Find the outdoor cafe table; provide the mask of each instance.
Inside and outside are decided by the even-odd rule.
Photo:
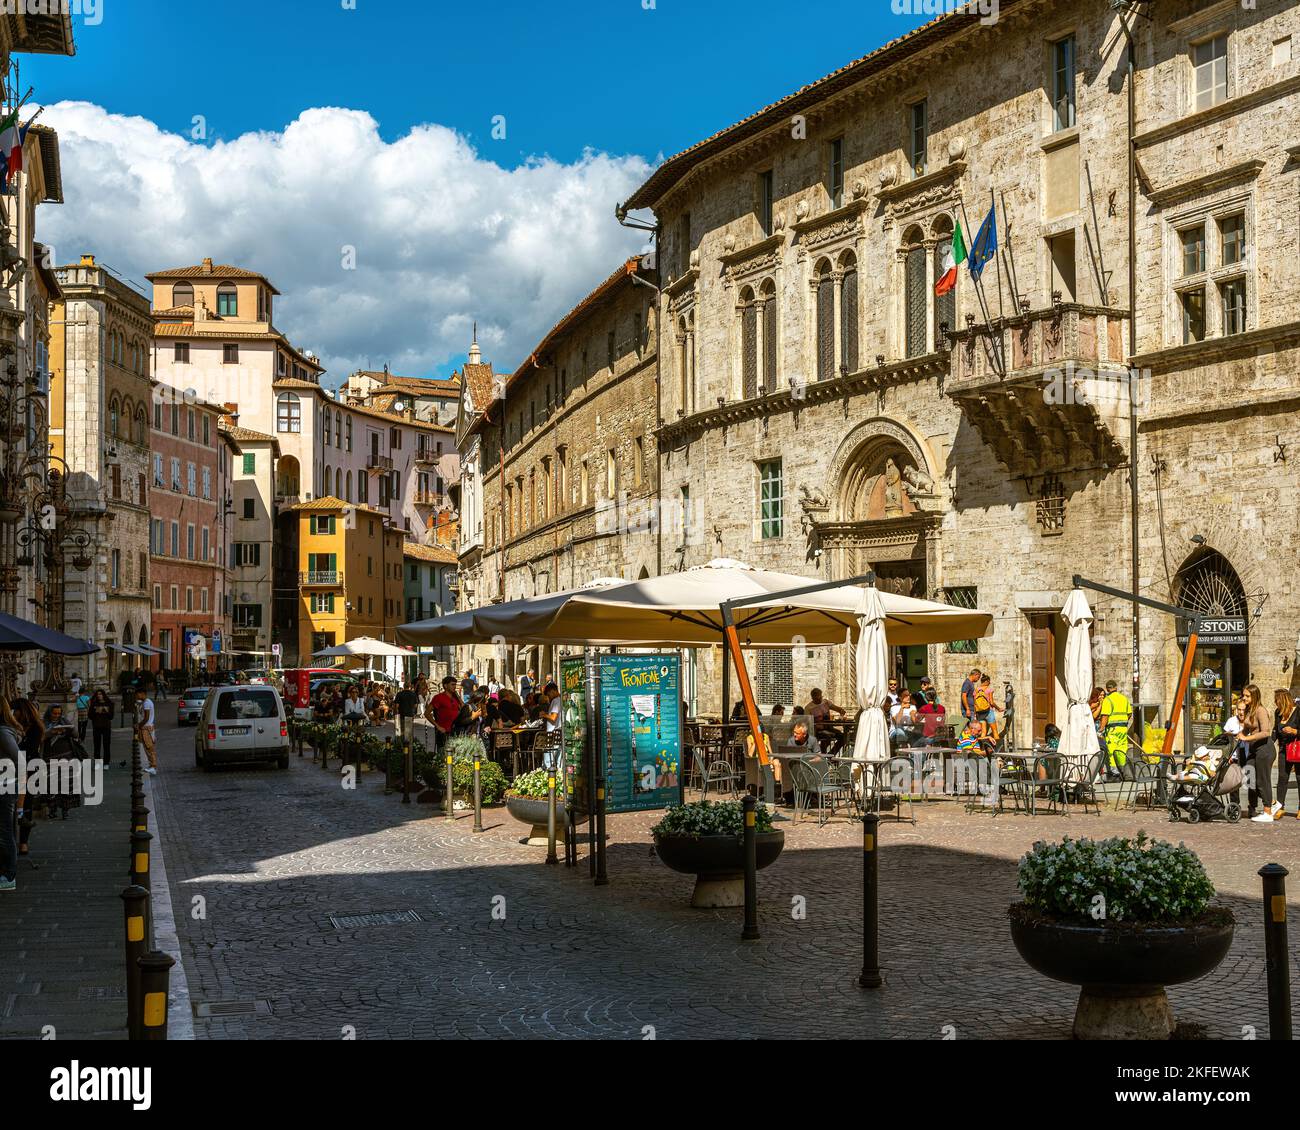
[[[1032,816],[1037,814],[1036,808],[1038,773],[1040,763],[1047,759],[1060,759],[1061,771],[1058,776],[1064,776],[1067,771],[1072,779],[1078,779],[1075,774],[1087,772],[1087,757],[1074,757],[1061,753],[1058,749],[1042,748],[998,752],[992,756],[1004,762],[1018,763],[1024,767],[1024,771],[1012,774],[1011,781],[1022,789],[1027,813]],[[1002,805],[1002,775],[1000,772],[995,813],[1005,811]]]

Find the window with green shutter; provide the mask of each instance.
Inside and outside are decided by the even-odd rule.
[[[247,475],[251,475],[256,473],[256,453],[243,453],[243,473]]]

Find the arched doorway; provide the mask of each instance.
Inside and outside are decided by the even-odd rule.
[[[1187,706],[1189,735],[1195,745],[1204,744],[1218,734],[1233,706],[1234,696],[1252,679],[1249,658],[1249,600],[1237,571],[1223,554],[1205,544],[1189,555],[1176,575],[1175,602],[1205,616],[1197,648]],[[1179,645],[1187,643],[1180,627]]]

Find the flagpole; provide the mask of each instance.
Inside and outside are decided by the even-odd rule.
[[[1006,364],[1003,336],[1003,327],[1005,323],[1005,311],[1003,303],[1003,286],[1001,257],[997,255],[997,272],[999,307],[999,318],[1000,326],[998,332],[998,347],[1001,357],[1002,376],[1005,376]],[[996,198],[994,192],[990,187],[990,197],[995,229],[996,231]]]
[[[971,275],[976,294],[984,317],[988,338],[986,345],[986,350],[989,354],[990,363],[1000,377],[1006,375],[1002,372],[999,352],[993,347],[991,318],[982,283],[982,267],[980,276]],[[964,206],[964,201],[959,199],[959,208],[969,230],[970,222]],[[968,270],[974,247],[974,235],[967,256]]]
[[[1004,216],[1004,220],[1006,224],[1005,253],[1007,260],[1008,274],[1012,291],[1014,309],[1013,315],[1018,312],[1020,296],[1018,281],[1018,275],[1015,268],[1013,247],[1011,237],[1011,224],[1005,201],[1005,193],[1000,191]]]

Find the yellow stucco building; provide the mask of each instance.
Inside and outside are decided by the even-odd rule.
[[[298,645],[304,663],[314,652],[364,635],[394,641],[394,628],[403,620],[403,532],[386,521],[385,514],[368,506],[348,503],[336,497],[328,496],[292,507],[297,543],[296,552],[299,601]]]

